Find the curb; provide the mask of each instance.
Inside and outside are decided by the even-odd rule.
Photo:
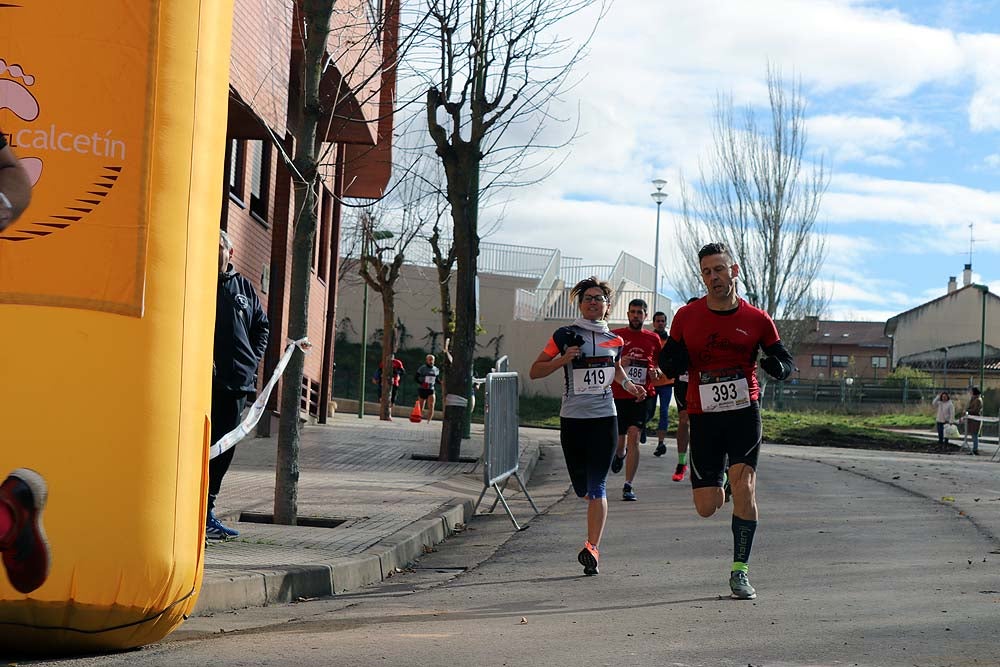
[[[436,545],[455,533],[456,524],[466,524],[474,515],[474,502],[470,499],[452,498],[433,512],[389,536],[357,555],[331,558],[328,562],[314,565],[276,566],[272,569],[257,568],[240,575],[212,581],[204,579],[192,617],[246,608],[293,602],[305,598],[325,597],[352,591],[387,579],[425,553],[425,549]],[[538,459],[540,448],[534,445],[520,475],[527,485]]]

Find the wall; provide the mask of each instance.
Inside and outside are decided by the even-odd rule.
[[[792,376],[804,380],[818,379],[827,380],[840,377],[846,372],[847,376],[872,380],[885,377],[892,369],[886,368],[873,369],[871,361],[874,357],[889,357],[890,352],[888,348],[881,348],[839,344],[835,345],[809,344],[801,344],[794,361],[799,371]],[[833,355],[845,355],[849,357],[849,366],[845,368],[832,367],[832,359]],[[813,354],[827,356],[827,367],[813,367],[811,363]]]
[[[230,86],[245,103],[252,104],[253,112],[280,135],[284,137],[286,123],[291,37],[292,8],[290,3],[267,0],[234,0],[233,36],[230,69]]]
[[[429,330],[440,332],[442,327],[440,313],[440,296],[435,268],[403,265],[396,287],[396,318],[406,326],[407,340],[403,342],[404,347],[430,347]],[[502,335],[499,354],[508,354],[513,339],[509,333],[512,321],[514,294],[516,288],[530,289],[534,281],[529,279],[482,274],[480,278],[480,321],[485,331],[476,338],[480,347],[477,356],[493,356],[495,347],[489,340]],[[338,299],[338,330],[351,342],[360,341],[363,292],[360,278],[353,266],[341,283]],[[368,289],[368,335],[383,326],[381,296],[374,289]],[[438,337],[437,350],[442,345],[443,339]],[[349,317],[349,326],[340,326]],[[452,299],[454,300],[454,280],[452,280]]]
[[[942,347],[981,340],[982,292],[973,286],[969,286],[899,316],[893,339],[893,367],[901,357]],[[1000,347],[1000,299],[990,293],[987,297],[986,344]]]

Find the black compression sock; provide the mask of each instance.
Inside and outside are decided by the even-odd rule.
[[[732,531],[734,539],[734,563],[740,563],[747,564],[751,551],[753,539],[758,522],[755,520],[746,520],[733,515],[732,520]]]

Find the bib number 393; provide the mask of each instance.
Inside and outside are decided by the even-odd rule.
[[[699,395],[703,412],[718,412],[736,410],[744,408],[750,404],[749,387],[746,379],[742,371],[737,369],[718,371],[708,371],[700,373]]]
[[[614,378],[614,362],[610,356],[573,360],[573,386],[575,394],[603,393],[607,390]]]

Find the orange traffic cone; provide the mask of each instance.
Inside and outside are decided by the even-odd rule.
[[[409,420],[413,423],[421,423],[422,419],[422,414],[421,403],[418,401],[415,405],[409,416]]]

